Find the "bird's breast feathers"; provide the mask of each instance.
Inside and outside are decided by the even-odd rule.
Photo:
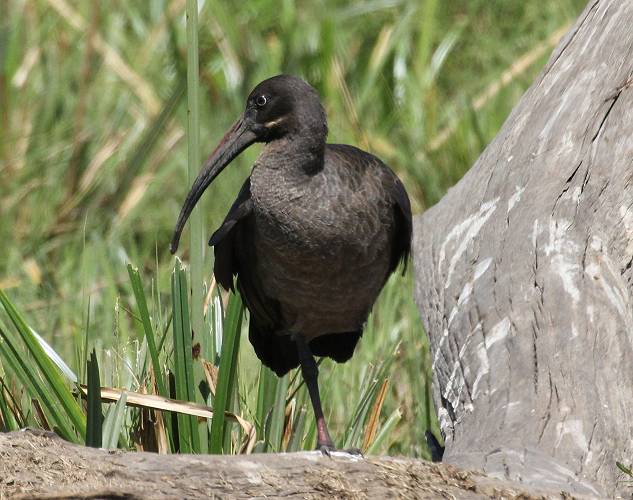
[[[283,171],[261,168],[255,168],[251,177],[251,190],[258,232],[266,237],[283,241],[297,241],[310,246],[328,244],[359,244],[363,246],[370,244],[380,235],[387,236],[392,222],[392,209],[368,186],[361,184],[350,186],[336,177],[322,173],[304,179],[286,175]]]

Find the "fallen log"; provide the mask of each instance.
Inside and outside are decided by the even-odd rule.
[[[393,498],[505,498],[510,499],[569,498],[559,491],[526,490],[506,482],[488,478],[481,473],[460,470],[447,464],[438,464],[407,458],[361,457],[335,452],[331,458],[316,452],[222,456],[218,455],[163,455],[141,452],[110,451],[73,445],[48,432],[27,430],[0,435],[0,498],[264,498],[374,498],[378,499]]]

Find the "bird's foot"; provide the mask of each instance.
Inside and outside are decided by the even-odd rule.
[[[323,455],[330,457],[331,457],[331,452],[332,452],[336,451],[336,447],[334,446],[333,442],[329,441],[326,441],[322,442],[317,442],[316,450],[320,451]]]
[[[357,457],[363,458],[364,456],[362,452],[359,448],[337,449],[332,442],[325,442],[323,443],[317,443],[316,449],[326,456],[331,457],[333,452],[343,453]]]

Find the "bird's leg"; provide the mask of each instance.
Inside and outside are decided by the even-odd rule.
[[[305,340],[301,334],[294,335],[297,346],[302,375],[307,386],[312,404],[316,420],[317,432],[317,449],[327,454],[335,449],[334,445],[329,433],[321,405],[318,383],[318,368],[310,349]]]

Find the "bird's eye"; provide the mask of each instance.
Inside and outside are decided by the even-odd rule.
[[[267,98],[263,95],[261,95],[256,98],[255,102],[258,107],[263,107],[267,102]]]

